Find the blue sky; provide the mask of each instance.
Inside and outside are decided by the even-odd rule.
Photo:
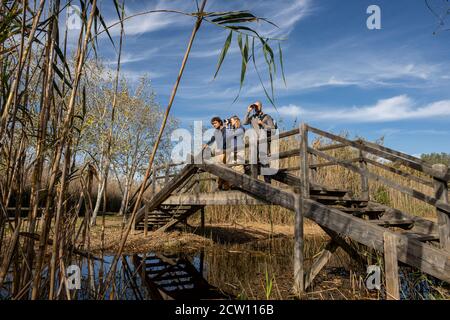
[[[283,83],[280,72],[275,81],[276,111],[268,102],[253,68],[249,68],[246,81],[239,99],[232,104],[239,88],[240,68],[240,53],[234,40],[217,79],[212,80],[219,54],[228,31],[206,24],[202,26],[196,39],[171,114],[180,119],[182,127],[191,127],[193,120],[203,120],[207,124],[212,116],[226,117],[235,114],[243,116],[247,105],[261,99],[266,110],[276,118],[282,128],[291,129],[295,122],[304,121],[314,126],[337,133],[348,132],[351,137],[360,136],[373,140],[385,135],[385,145],[415,155],[432,152],[450,152],[450,31],[433,32],[438,28],[438,20],[427,8],[424,0],[315,0],[244,1],[232,0],[209,0],[205,11],[248,10],[279,25],[279,30],[263,23],[254,26],[264,35],[285,38],[282,44],[287,86]],[[143,74],[149,75],[161,106],[165,108],[194,22],[192,18],[173,14],[151,14],[130,19],[126,24],[122,66],[123,74],[134,82]],[[174,9],[190,12],[195,11],[194,0],[148,1],[126,0],[126,15],[153,9]],[[366,25],[368,5],[377,4],[381,9],[381,30],[369,30]],[[116,54],[104,36],[101,54],[107,66],[115,68]],[[112,1],[102,0],[101,7],[109,24],[116,19]],[[443,0],[430,0],[436,11]],[[259,54],[259,65],[264,75],[263,55]],[[111,31],[116,40],[119,32],[117,28]]]

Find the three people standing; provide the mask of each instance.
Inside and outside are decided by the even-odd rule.
[[[216,150],[214,160],[217,163],[231,164],[233,169],[244,174],[245,154],[245,141],[244,143],[245,130],[242,125],[250,125],[255,132],[258,138],[270,137],[271,130],[276,129],[276,124],[271,116],[262,112],[262,104],[259,100],[248,106],[246,115],[242,124],[238,116],[235,115],[224,121],[218,117],[212,117],[211,123],[215,129],[214,133],[210,140],[202,146],[204,149],[211,146],[216,141]],[[258,150],[258,161],[267,159],[267,153],[263,150]],[[225,183],[219,179],[219,189],[224,189]],[[270,183],[270,177],[264,176],[264,181]],[[266,168],[269,164],[262,161],[262,166]],[[268,142],[268,152],[270,155],[270,148]]]

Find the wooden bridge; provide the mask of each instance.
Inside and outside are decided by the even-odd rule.
[[[246,174],[233,170],[233,165],[217,164],[187,164],[183,165],[169,164],[153,169],[150,187],[152,196],[146,200],[145,206],[139,211],[134,222],[137,228],[165,231],[200,211],[204,225],[204,207],[210,205],[277,205],[293,211],[295,215],[294,286],[297,293],[304,292],[339,246],[353,257],[359,255],[348,242],[354,241],[384,254],[387,298],[399,299],[398,261],[446,282],[450,283],[450,207],[448,201],[448,183],[450,176],[449,168],[443,165],[432,165],[418,158],[363,140],[351,140],[302,124],[299,128],[273,136],[271,140],[279,139],[280,146],[289,145],[294,147],[271,155],[272,159],[280,158],[280,163],[289,162],[290,167],[281,167],[276,174],[271,176],[272,183],[266,183],[258,178],[260,168],[256,165],[249,165],[250,169]],[[376,202],[369,198],[369,190],[372,182],[394,189],[414,199],[427,204],[436,215],[435,221],[428,220]],[[331,239],[309,268],[305,270],[303,254],[303,227],[304,217],[313,220],[329,235]],[[331,166],[340,166],[358,175],[360,182],[358,195],[344,188],[327,186],[320,183],[319,171]],[[230,191],[214,191],[208,183],[217,178],[223,179],[235,187]],[[426,188],[416,188],[383,175],[379,171],[397,175],[405,181],[411,181]],[[316,147],[307,138],[312,135],[330,141],[326,146]],[[336,150],[349,149],[356,157],[349,159],[340,159]],[[290,139],[290,143],[282,143],[283,139]],[[394,162],[396,166],[388,165],[387,161]]]

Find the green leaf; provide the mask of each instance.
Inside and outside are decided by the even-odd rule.
[[[111,42],[114,48],[115,49],[116,49],[115,44],[110,34],[107,26],[97,6],[96,7],[94,13],[95,17],[99,19]],[[90,0],[90,1],[92,5],[92,0]],[[95,38],[97,38],[96,35]],[[96,24],[96,19],[95,22]]]
[[[237,95],[233,101],[233,104],[238,99],[244,83],[246,73],[248,60],[248,36],[246,36],[246,42],[243,46],[242,40],[242,36],[240,33],[238,36],[238,43],[241,53],[242,58],[241,69],[240,87]]]
[[[70,69],[66,61],[65,57],[58,44],[55,44],[55,50],[61,61],[62,61],[67,72],[71,81],[72,81]]]
[[[220,55],[219,58],[219,59],[216,72],[215,71],[214,79],[215,79],[219,71],[225,57],[231,43],[232,37],[232,32],[231,30],[225,42]]]
[[[254,50],[254,37],[252,40],[252,57],[253,63],[255,70],[256,71],[260,82],[266,96],[272,105],[276,110],[276,107],[272,99],[269,95],[265,87],[258,69],[256,63],[255,55]]]
[[[55,72],[60,78],[63,81],[68,85],[70,89],[72,89],[72,85],[70,81],[67,80],[67,79],[64,75],[59,69],[57,65],[54,63],[53,62],[52,66]]]
[[[284,70],[283,61],[282,51],[280,43],[278,43],[279,54],[280,64],[282,76],[285,86],[287,86],[285,76]]]

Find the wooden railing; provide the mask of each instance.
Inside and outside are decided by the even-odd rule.
[[[361,176],[361,196],[369,199],[369,182],[373,180],[434,207],[437,215],[441,247],[450,249],[450,206],[448,200],[448,183],[450,179],[450,171],[448,167],[443,165],[432,165],[418,158],[383,146],[359,139],[351,140],[313,127],[303,123],[299,128],[279,133],[267,139],[267,141],[294,137],[295,142],[289,150],[281,151],[270,156],[269,160],[278,160],[294,158],[298,164],[278,169],[283,172],[295,171],[300,172],[302,196],[309,197],[308,190],[309,180],[314,178],[317,174],[317,170],[331,166],[340,166]],[[166,183],[176,174],[186,162],[175,164],[171,163],[156,167],[152,171],[148,186],[154,195],[159,185],[161,187]],[[405,186],[391,179],[371,171],[370,166],[376,167],[384,171],[398,175],[408,180],[433,189],[434,193],[430,195],[411,187]],[[179,189],[199,191],[200,182],[215,180],[209,176],[203,176],[200,172],[184,183]],[[339,159],[326,152],[343,148],[350,148],[357,151],[357,156],[350,159]],[[331,140],[329,145],[314,147],[310,146],[308,136],[311,134]],[[246,156],[244,164],[250,169],[249,174],[253,177],[258,177],[258,165],[252,165],[248,162],[250,145],[248,141],[245,145]],[[410,173],[379,160],[378,157],[411,169],[419,174]],[[227,164],[232,167],[243,164]],[[316,161],[320,158],[326,161]]]
[[[316,157],[321,158],[327,161],[324,165],[337,165],[356,173],[361,176],[361,188],[364,193],[368,194],[369,180],[378,181],[384,185],[425,203],[434,207],[437,215],[440,243],[441,248],[450,249],[450,206],[448,200],[448,183],[450,179],[450,171],[448,167],[442,164],[432,165],[420,159],[398,151],[376,144],[359,139],[354,141],[330,133],[307,125],[304,125],[304,136],[309,132],[336,142],[333,148],[344,148],[349,147],[358,150],[360,157],[349,160],[342,160],[324,152],[323,150],[307,147],[307,153]],[[414,188],[405,186],[384,176],[371,172],[366,164],[370,164],[388,172],[393,173],[424,186],[434,188],[434,195],[429,195],[424,193]],[[421,174],[416,175],[394,167],[368,157],[368,155],[371,155],[388,160],[414,170]],[[305,156],[305,162],[309,158]],[[359,166],[355,164],[355,162],[359,162]],[[430,178],[421,177],[424,175]],[[308,168],[314,167],[314,164]]]

